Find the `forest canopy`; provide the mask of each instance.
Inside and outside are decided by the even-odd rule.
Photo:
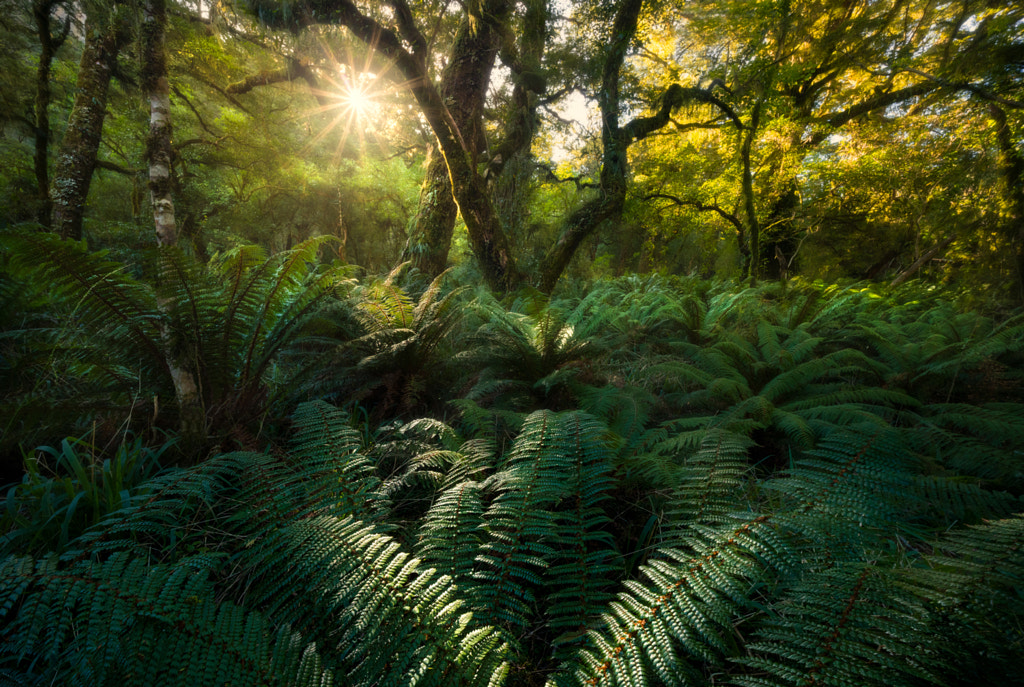
[[[894,280],[913,275],[1001,298],[1020,298],[1024,211],[1021,141],[1022,16],[1015,3],[929,2],[510,2],[253,2],[229,6],[205,2],[168,4],[162,19],[167,45],[158,50],[167,79],[170,181],[179,233],[201,257],[252,242],[277,252],[315,235],[339,236],[339,257],[378,274],[408,259],[427,282],[451,264],[470,264],[492,288],[503,290],[529,284],[549,293],[566,271],[583,278],[657,271],[731,277]],[[2,28],[7,52],[2,91],[5,224],[32,221],[97,248],[149,243],[148,72],[155,56],[142,39],[149,5],[8,1]]]
[[[1024,6],[1008,0],[96,0],[0,0],[0,483],[0,685],[342,685],[377,686],[1024,685]]]

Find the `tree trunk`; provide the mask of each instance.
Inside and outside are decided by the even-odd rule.
[[[147,140],[147,157],[149,168],[149,181],[157,245],[162,249],[173,249],[177,243],[177,230],[174,213],[172,169],[173,151],[171,140],[170,104],[165,45],[166,8],[164,0],[145,0],[142,34],[142,88],[150,105],[150,128]],[[179,412],[180,432],[188,460],[192,458],[188,453],[199,448],[205,437],[205,415],[195,373],[187,352],[176,350],[166,320],[161,326],[161,337],[176,396]],[[160,297],[158,307],[163,315],[169,316],[174,305],[172,298]]]
[[[142,37],[143,52],[142,87],[150,106],[150,128],[146,143],[149,172],[149,187],[153,210],[157,245],[161,247],[177,245],[177,229],[175,221],[172,193],[173,182],[171,173],[173,156],[169,90],[164,39],[166,20],[165,0],[146,0]]]
[[[493,22],[504,21],[512,7],[508,0],[491,0],[482,10],[483,17],[468,13],[464,15],[458,28],[449,61],[443,72],[439,89],[441,98],[461,136],[472,164],[476,164],[484,139],[482,124],[483,106],[502,36]],[[446,162],[442,154],[430,155],[414,223],[401,259],[410,261],[427,279],[433,279],[446,268],[453,230],[458,211]]]
[[[50,194],[52,208],[50,229],[64,238],[81,240],[84,210],[100,144],[110,80],[120,48],[126,37],[115,9],[111,11],[111,18],[103,20],[88,16],[86,22],[86,38],[76,86],[77,95],[69,118],[67,130],[55,160],[54,171]]]
[[[606,221],[620,217],[625,206],[628,166],[628,147],[635,140],[639,140],[666,123],[673,105],[668,97],[663,97],[661,110],[653,117],[637,119],[621,129],[619,124],[620,104],[620,74],[627,50],[635,35],[644,0],[625,0],[620,5],[612,26],[612,38],[602,73],[602,82],[598,100],[602,115],[602,136],[603,150],[599,197],[585,204],[569,215],[563,224],[558,238],[543,260],[538,287],[542,292],[550,293],[582,242]]]
[[[761,275],[760,230],[756,212],[751,163],[751,149],[759,127],[761,100],[754,105],[750,124],[744,136],[741,147],[741,156],[743,167],[742,191],[749,242],[749,260],[745,276],[749,276],[755,285]]]
[[[70,22],[66,22],[58,35],[54,36],[52,29],[52,14],[54,7],[59,3],[55,0],[36,0],[33,4],[32,10],[40,45],[40,54],[37,69],[36,91],[34,109],[35,140],[34,144],[34,171],[36,179],[38,200],[37,220],[44,228],[50,228],[52,205],[50,198],[49,161],[50,126],[49,117],[49,108],[51,99],[50,78],[52,63],[55,53],[67,38]]]
[[[948,236],[932,247],[923,254],[909,267],[892,280],[890,287],[898,286],[913,276],[926,264],[945,249],[957,238],[956,233]]]
[[[1018,299],[1024,302],[1024,159],[1016,147],[1005,111],[996,104],[989,104],[989,111],[995,122],[999,153],[1000,169],[1005,187],[1006,201],[1009,216],[1007,228],[1008,237],[1014,252],[1014,261],[1017,279]]]
[[[428,156],[427,169],[420,193],[418,208],[408,239],[401,256],[401,261],[411,261],[413,267],[429,280],[434,278],[446,268],[454,226],[458,213],[458,209],[453,195],[448,168],[443,155],[438,151],[432,150]]]

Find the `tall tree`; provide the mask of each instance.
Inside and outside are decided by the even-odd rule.
[[[478,15],[467,12],[462,15],[438,88],[440,96],[461,136],[471,163],[476,165],[484,143],[483,118],[484,103],[498,51],[504,37],[505,24],[513,3],[508,0],[485,0]],[[458,209],[455,201],[447,164],[443,154],[431,154],[421,192],[419,205],[403,255],[403,260],[408,260],[427,277],[432,279],[445,269]],[[403,22],[412,36],[418,34],[411,16],[404,16]],[[415,40],[426,42],[421,33]]]
[[[454,199],[465,222],[471,246],[489,287],[500,292],[513,288],[524,280],[486,181],[478,167],[474,150],[449,108],[425,67],[426,46],[409,5],[405,0],[388,1],[391,12],[384,18],[377,18],[349,0],[330,2],[323,0],[288,3],[284,8],[256,0],[249,5],[266,21],[274,25],[296,28],[323,23],[341,24],[397,67],[437,140],[446,165]],[[659,101],[655,114],[620,125],[621,74],[628,50],[636,36],[643,0],[627,0],[615,8],[608,32],[609,37],[600,59],[601,83],[598,100],[602,113],[602,169],[599,195],[565,218],[556,241],[543,260],[536,286],[545,291],[551,291],[582,242],[606,221],[621,215],[627,190],[628,146],[668,123],[671,111],[682,103],[670,88]],[[470,26],[479,29],[490,20],[508,34],[508,27],[500,15],[486,15],[487,5],[467,2],[465,10]],[[484,59],[486,55],[478,53],[475,59]]]
[[[63,0],[33,0],[32,13],[40,48],[36,78],[36,91],[34,105],[35,132],[33,165],[37,184],[38,202],[38,222],[45,227],[50,227],[52,205],[50,199],[49,159],[50,137],[49,111],[51,98],[51,69],[56,52],[64,43],[69,33],[71,24],[71,14],[63,4]],[[59,21],[55,15],[58,8],[64,9],[64,19]]]
[[[170,116],[170,88],[168,79],[165,38],[167,20],[166,0],[145,0],[141,39],[142,64],[141,85],[150,107],[150,123],[146,146],[146,151],[149,170],[149,185],[157,245],[163,250],[173,250],[177,245],[178,238],[172,194],[172,164],[173,160],[172,131]],[[193,448],[199,445],[205,436],[205,413],[189,353],[171,339],[169,328],[165,322],[161,329],[161,336],[179,410],[181,435],[187,446]],[[163,314],[170,315],[172,298],[160,298],[157,303]]]
[[[56,156],[50,190],[52,206],[50,225],[52,231],[65,238],[81,239],[85,207],[100,145],[110,83],[117,61],[118,54],[130,36],[126,19],[127,8],[122,5],[113,5],[107,13],[92,8],[85,20],[85,42],[77,79],[76,96],[65,135]]]

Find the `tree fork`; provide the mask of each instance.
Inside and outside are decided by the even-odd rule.
[[[450,59],[442,74],[439,91],[441,99],[447,109],[467,148],[467,152],[475,165],[484,135],[481,124],[485,98],[501,37],[491,21],[476,20],[468,13],[460,22]],[[411,261],[413,266],[429,279],[433,279],[446,268],[458,208],[445,155],[430,156],[420,195],[419,205],[401,261]],[[486,16],[502,18],[512,9],[508,0],[494,0],[483,9]],[[400,13],[404,33],[420,37],[413,43],[425,45],[421,35],[416,31],[407,7]]]

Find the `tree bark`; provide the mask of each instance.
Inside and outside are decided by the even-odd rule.
[[[898,286],[916,274],[924,265],[949,246],[957,237],[954,233],[953,235],[948,236],[932,247],[923,254],[909,267],[892,280],[890,287]]]
[[[34,109],[35,138],[34,145],[34,172],[36,177],[38,198],[37,221],[45,228],[50,228],[52,205],[50,198],[49,159],[50,132],[49,109],[51,100],[50,79],[52,63],[56,52],[66,39],[70,26],[69,18],[56,36],[53,32],[53,10],[59,4],[58,0],[34,0],[32,11],[40,46],[40,54],[37,68],[36,91]]]
[[[100,144],[110,80],[116,63],[118,53],[126,37],[116,10],[112,10],[110,19],[103,20],[90,15],[86,19],[86,38],[77,81],[77,92],[65,135],[55,160],[50,196],[52,207],[50,229],[64,238],[81,240],[84,210]]]
[[[751,153],[753,142],[758,130],[760,121],[761,100],[754,105],[750,123],[743,137],[741,148],[741,157],[743,168],[742,189],[743,199],[749,242],[749,260],[745,276],[749,276],[755,285],[761,274],[760,239],[760,228],[756,212],[751,161]]]
[[[142,88],[150,106],[150,125],[146,143],[149,172],[149,187],[153,211],[157,246],[164,247],[177,245],[177,232],[172,194],[172,164],[173,160],[172,129],[170,118],[170,93],[167,71],[165,44],[166,9],[164,0],[146,0],[142,36],[143,61],[142,72]]]
[[[464,15],[458,28],[449,61],[441,75],[440,96],[464,142],[474,167],[481,151],[484,135],[482,124],[483,108],[490,77],[501,42],[501,34],[494,22],[505,20],[511,8],[509,0],[493,0],[481,9],[483,17],[468,13]],[[418,209],[401,260],[409,260],[427,279],[433,279],[446,268],[454,226],[458,212],[447,164],[442,154],[429,156],[426,175],[421,190]]]
[[[1007,235],[1014,252],[1014,261],[1017,279],[1018,299],[1024,302],[1024,158],[1016,147],[1007,116],[1004,110],[994,103],[989,103],[989,111],[996,125],[996,133],[998,145],[1000,170],[1005,188],[1008,216]]]
[[[174,214],[172,168],[173,157],[171,120],[165,44],[166,0],[145,0],[142,32],[142,88],[150,105],[150,127],[147,139],[147,157],[149,168],[149,181],[157,246],[166,251],[176,247],[178,238]],[[205,438],[205,415],[195,373],[187,351],[176,350],[166,319],[161,326],[161,336],[179,410],[179,429],[186,452],[197,449]],[[158,307],[163,315],[169,316],[174,307],[173,298],[159,297]]]
[[[635,35],[644,0],[623,0],[613,21],[612,36],[602,72],[602,81],[598,99],[602,117],[602,137],[603,149],[599,196],[572,212],[563,224],[556,242],[548,252],[541,265],[538,289],[545,293],[551,292],[582,242],[607,220],[621,216],[624,207],[627,187],[628,147],[635,140],[639,140],[666,123],[672,108],[668,94],[662,98],[662,107],[655,117],[638,119],[623,128],[619,125],[620,103],[620,72],[629,46]]]

